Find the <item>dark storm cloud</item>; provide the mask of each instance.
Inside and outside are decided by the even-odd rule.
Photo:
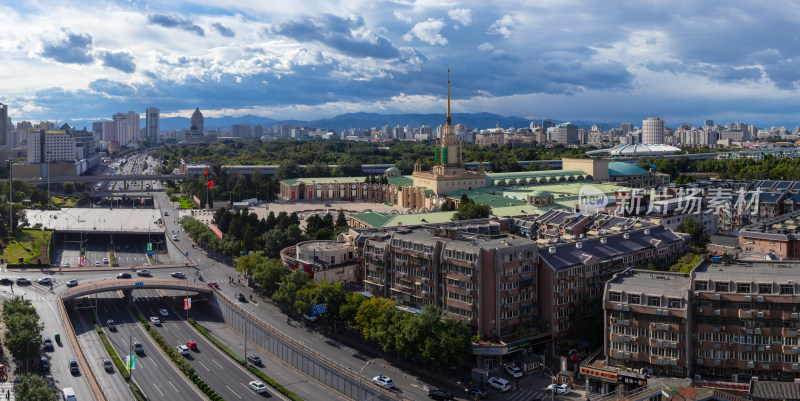
[[[62,63],[87,64],[94,62],[94,58],[92,54],[92,49],[93,41],[91,36],[87,34],[80,34],[64,31],[65,37],[53,42],[43,43],[43,49],[41,55],[46,58],[49,58]]]
[[[220,23],[215,23],[211,25],[214,28],[223,36],[228,37],[233,37],[235,36],[235,32],[231,29],[225,26]]]
[[[387,38],[373,33],[374,36],[367,38],[353,36],[353,30],[365,30],[365,24],[362,17],[347,19],[329,14],[323,14],[314,16],[305,16],[275,24],[272,28],[268,29],[266,33],[283,36],[302,42],[318,42],[353,57],[369,57],[385,59],[396,58],[399,54],[398,50]]]
[[[189,20],[178,17],[159,14],[152,14],[148,16],[148,21],[152,24],[168,28],[176,28],[195,33],[200,36],[204,36],[205,33],[203,29]]]
[[[133,57],[128,51],[118,51],[114,52],[110,51],[104,51],[99,54],[98,58],[102,61],[103,65],[109,67],[114,68],[127,73],[133,73],[136,69],[136,65]]]

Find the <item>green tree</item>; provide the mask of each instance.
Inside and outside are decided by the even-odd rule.
[[[340,308],[339,313],[339,317],[347,323],[351,325],[355,324],[355,318],[361,305],[367,298],[357,292],[346,293],[344,304]]]
[[[386,298],[372,297],[362,302],[355,317],[356,324],[362,332],[362,336],[368,339],[373,339],[380,330],[379,323],[383,315],[395,310],[396,303],[392,300]]]
[[[289,274],[283,277],[279,289],[275,292],[274,299],[278,301],[286,303],[293,306],[296,299],[297,292],[304,287],[308,283],[309,279],[308,275],[303,270],[298,268]]]
[[[42,341],[41,334],[44,328],[43,324],[39,324],[39,316],[35,314],[15,314],[4,318],[6,330],[4,337],[4,344],[9,350],[11,354],[15,359],[26,360],[40,355],[40,350],[42,346]]]
[[[261,266],[265,262],[265,258],[260,254],[256,253],[242,255],[236,260],[235,265],[237,272],[243,273],[247,277],[251,277]]]
[[[491,214],[491,207],[487,205],[475,203],[474,201],[470,200],[467,202],[462,202],[459,207],[456,213],[452,216],[451,220],[455,221],[485,218],[489,217]]]
[[[58,396],[55,390],[46,379],[34,374],[25,374],[18,376],[14,388],[16,395],[16,399],[31,401],[52,401]]]
[[[260,287],[269,294],[273,294],[279,288],[280,284],[285,276],[289,275],[290,271],[288,266],[284,265],[280,259],[271,259],[271,258],[264,261],[255,273],[254,278]]]
[[[676,228],[677,231],[691,235],[691,242],[694,247],[699,250],[704,250],[709,240],[709,236],[704,230],[702,223],[690,215],[688,215]]]
[[[64,182],[63,185],[63,190],[65,194],[69,195],[73,193],[75,189],[75,184],[72,182]]]
[[[299,175],[299,166],[297,162],[293,160],[285,160],[280,163],[276,173],[276,177],[280,180],[284,180],[288,179],[295,178]]]
[[[337,227],[344,227],[348,226],[348,224],[344,213],[342,209],[339,209],[335,225]]]
[[[306,167],[305,177],[328,177],[331,175],[330,170],[327,164],[322,162],[314,162]]]
[[[80,192],[82,192],[86,190],[87,186],[86,182],[80,181],[76,182],[75,183],[75,191]]]

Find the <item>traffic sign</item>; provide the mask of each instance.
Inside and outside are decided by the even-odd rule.
[[[135,282],[135,286],[138,287],[143,287],[144,283],[145,282]]]
[[[319,314],[326,313],[328,310],[327,303],[323,303],[323,304],[314,305],[313,307],[312,316],[314,316]]]

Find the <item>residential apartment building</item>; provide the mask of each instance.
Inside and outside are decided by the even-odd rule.
[[[646,144],[665,144],[665,126],[664,121],[657,117],[650,117],[643,121],[642,130],[642,138],[641,143]]]
[[[577,125],[569,122],[561,124],[557,128],[557,142],[564,145],[575,144],[579,144],[579,140],[578,129]]]
[[[384,236],[368,239],[363,246],[364,264],[364,287],[367,292],[394,299],[401,305],[416,307],[437,306],[447,315],[476,327],[482,338],[497,339],[516,335],[522,322],[532,320],[536,316],[537,290],[536,266],[539,262],[536,242],[527,239],[496,233],[490,235],[469,233],[450,228],[417,227],[390,232]]]
[[[152,142],[157,143],[159,139],[160,127],[160,110],[155,107],[150,107],[146,109],[145,124],[145,137],[144,139]]]

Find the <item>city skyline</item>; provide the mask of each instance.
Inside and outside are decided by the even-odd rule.
[[[312,120],[352,112],[401,113],[437,113],[444,109],[446,69],[453,70],[453,112],[462,113],[487,112],[532,119],[591,120],[600,122],[637,121],[656,115],[671,124],[709,119],[771,125],[800,120],[796,47],[783,28],[791,25],[800,8],[795,2],[758,5],[744,2],[717,4],[654,2],[645,9],[636,4],[619,4],[612,8],[581,2],[542,5],[466,2],[455,4],[342,2],[275,4],[180,2],[166,5],[137,2],[75,2],[68,6],[47,2],[0,7],[1,58],[7,77],[0,85],[0,102],[9,105],[9,116],[15,121],[49,119],[103,119],[123,109],[144,112],[147,107],[159,107],[162,117],[187,116],[198,106],[209,117],[253,115],[280,120],[295,119]]]

